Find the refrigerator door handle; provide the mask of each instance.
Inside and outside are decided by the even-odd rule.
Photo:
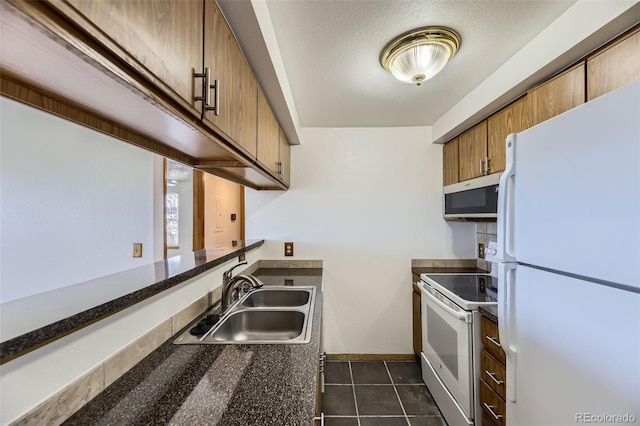
[[[515,261],[513,232],[514,202],[514,192],[516,168],[515,159],[515,148],[516,134],[509,134],[506,139],[506,168],[500,178],[499,184],[498,201],[497,236],[497,258],[502,261],[509,262]]]
[[[506,395],[508,401],[516,402],[517,359],[517,352],[514,347],[511,335],[515,325],[514,307],[515,273],[517,267],[517,263],[498,263],[498,325],[500,342],[505,353],[506,357]]]

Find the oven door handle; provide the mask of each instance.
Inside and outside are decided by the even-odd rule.
[[[424,289],[422,285],[420,285],[420,290],[422,294],[427,296],[427,298],[443,309],[449,314],[453,316],[459,320],[467,323],[471,322],[472,318],[471,314],[465,311],[460,312],[456,311],[449,306],[438,299],[430,293]]]

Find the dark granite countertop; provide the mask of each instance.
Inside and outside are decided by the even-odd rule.
[[[253,273],[267,285],[314,285],[318,287],[314,308],[311,341],[307,344],[283,345],[173,345],[174,336],[153,352],[65,422],[68,425],[187,425],[312,425],[314,417],[321,327],[322,295],[322,269],[266,269],[262,268]]]
[[[497,306],[483,306],[479,307],[479,312],[493,322],[497,324],[498,322],[498,311]]]
[[[1,334],[3,340],[0,344],[0,365],[31,350],[157,294],[262,245],[264,240],[240,241],[235,247],[213,247],[174,257],[108,276],[32,296],[1,304],[2,322]]]

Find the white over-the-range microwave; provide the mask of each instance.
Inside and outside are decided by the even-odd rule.
[[[490,175],[484,176],[461,182],[445,186],[443,190],[443,215],[445,219],[470,219],[474,218],[483,219],[497,218],[498,204],[498,195],[499,181],[501,173],[495,173]]]

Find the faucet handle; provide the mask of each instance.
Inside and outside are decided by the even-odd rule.
[[[224,272],[223,277],[228,279],[232,277],[232,271],[240,266],[245,265],[248,263],[245,261],[236,265],[235,265],[228,270]]]

